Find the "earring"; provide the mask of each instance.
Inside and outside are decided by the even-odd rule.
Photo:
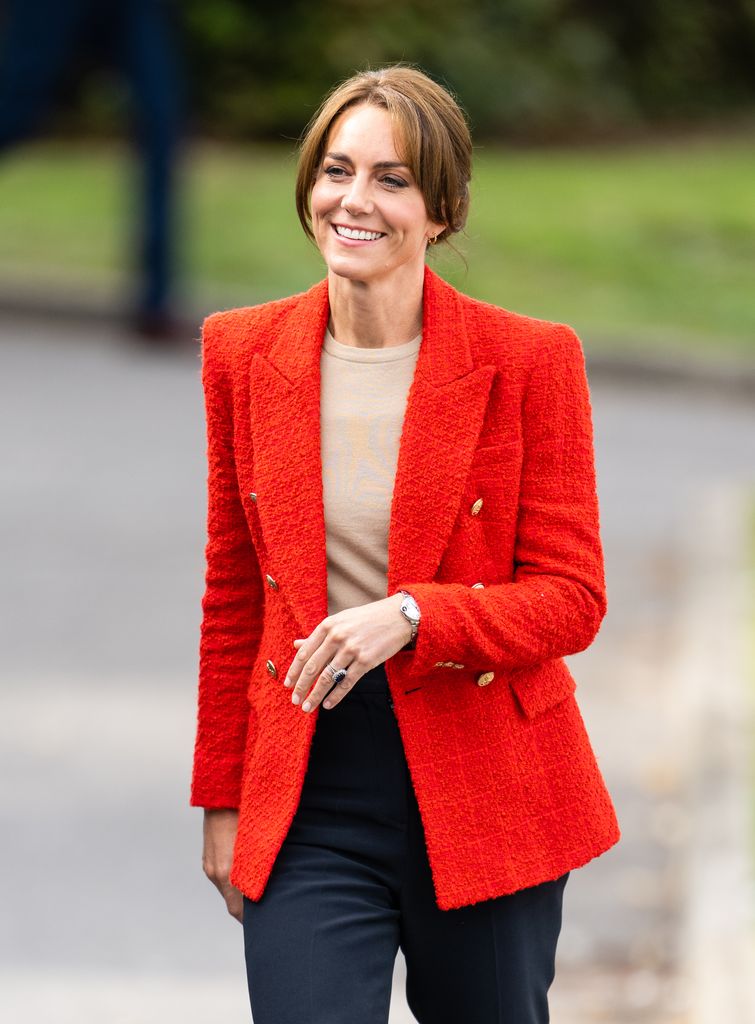
[[[428,241],[430,245],[434,245],[437,241],[437,236],[428,239]]]

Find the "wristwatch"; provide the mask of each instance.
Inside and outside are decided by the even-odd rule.
[[[404,598],[400,606],[400,611],[412,626],[411,638],[407,644],[403,649],[413,649],[416,644],[416,640],[421,613],[418,605],[415,599],[406,591],[400,590],[399,593],[403,594]]]

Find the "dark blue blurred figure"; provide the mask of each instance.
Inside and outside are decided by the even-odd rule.
[[[167,0],[7,0],[0,7],[0,154],[39,129],[45,116],[54,105],[62,80],[71,74],[71,65],[83,56],[114,67],[127,79],[132,97],[135,136],[143,165],[141,234],[138,242],[140,291],[135,303],[134,327],[147,338],[168,339],[180,333],[171,311],[170,295],[173,273],[174,200],[173,189],[177,152],[183,131],[183,78],[178,43],[179,31],[177,6]]]

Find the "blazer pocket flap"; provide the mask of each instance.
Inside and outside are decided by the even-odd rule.
[[[509,681],[519,704],[527,718],[532,719],[555,706],[573,694],[576,688],[576,682],[563,659],[557,658],[515,672],[509,677]]]

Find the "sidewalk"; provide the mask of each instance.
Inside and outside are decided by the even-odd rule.
[[[746,709],[745,643],[749,611],[741,558],[746,540],[747,489],[726,486],[700,495],[674,549],[659,568],[658,581],[667,591],[665,606],[658,600],[650,630],[629,630],[622,645],[597,645],[595,655],[580,665],[579,691],[615,802],[624,837],[616,848],[569,879],[572,904],[567,911],[551,1005],[554,1024],[719,1024],[723,1021],[755,1021],[751,969],[754,933],[751,835],[746,821],[752,796],[747,750],[752,724]]]
[[[755,1022],[755,887],[753,883],[755,778],[752,755],[755,720],[753,713],[752,634],[755,612],[749,559],[751,518],[755,504],[755,492],[723,487],[706,501],[686,539],[690,553],[690,578],[684,601],[675,687],[680,701],[690,704],[686,733],[686,795],[690,821],[684,868],[686,887],[683,945],[683,967],[690,995],[692,1024],[718,1024],[722,1021]]]

